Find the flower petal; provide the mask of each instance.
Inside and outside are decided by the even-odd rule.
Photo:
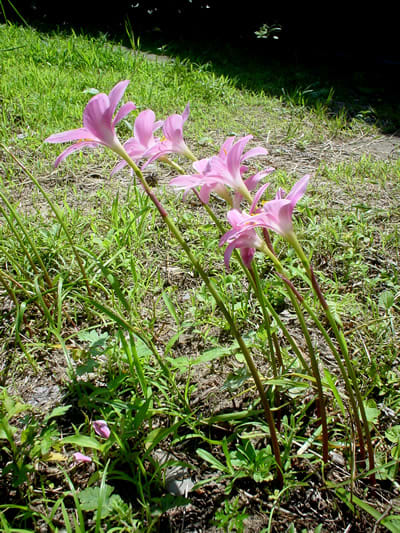
[[[143,146],[147,146],[153,134],[153,127],[155,119],[155,113],[150,109],[146,109],[138,114],[134,124],[134,136]]]
[[[96,137],[100,141],[107,145],[112,144],[114,137],[111,121],[107,119],[107,111],[109,103],[107,95],[103,93],[99,93],[92,98],[84,109],[83,116],[83,126],[92,132],[92,136]]]
[[[97,421],[93,421],[92,425],[94,430],[96,434],[106,439],[108,439],[111,433],[106,421],[102,420],[95,420]]]
[[[256,147],[254,148],[253,148],[248,151],[243,155],[242,160],[243,161],[249,158],[258,156],[263,155],[268,155],[268,152],[265,148],[261,147]]]
[[[263,184],[256,193],[253,200],[252,204],[249,211],[250,214],[253,214],[261,197],[267,188],[270,184],[268,183],[264,184]]]
[[[114,126],[122,120],[126,116],[132,111],[136,109],[136,105],[132,102],[130,101],[121,106],[121,107],[117,113],[112,123],[113,127]]]
[[[307,174],[297,182],[296,183],[286,197],[286,199],[290,199],[293,204],[293,206],[297,203],[300,198],[304,195],[308,184],[308,182],[311,176]]]
[[[127,162],[125,160],[121,160],[120,162],[115,165],[110,174],[111,175],[113,175],[120,170],[125,166],[127,165]]]
[[[62,132],[51,135],[47,138],[46,138],[44,142],[53,143],[60,143],[78,140],[82,140],[87,139],[92,137],[92,133],[86,128],[79,128],[71,130]]]
[[[190,112],[190,107],[189,103],[188,103],[185,108],[181,116],[182,118],[182,122],[185,123],[189,116]]]
[[[110,92],[108,96],[109,105],[107,106],[109,110],[110,116],[110,121],[112,117],[120,100],[121,100],[127,87],[130,82],[129,80],[125,80],[116,84]]]
[[[92,461],[92,459],[90,457],[83,454],[79,452],[77,452],[73,454],[74,462],[77,463],[91,463]]]
[[[74,152],[79,151],[86,147],[94,148],[98,146],[100,144],[96,141],[92,142],[82,142],[76,143],[70,146],[63,151],[56,159],[54,165],[56,168],[59,164],[59,163],[69,155]]]

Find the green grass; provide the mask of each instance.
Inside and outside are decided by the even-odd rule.
[[[161,531],[180,527],[189,500],[206,527],[243,531],[247,519],[265,532],[288,522],[280,507],[295,509],[316,490],[328,509],[321,520],[334,516],[343,524],[371,524],[371,517],[392,531],[398,531],[400,393],[398,388],[399,300],[399,223],[400,165],[396,157],[380,161],[366,155],[351,159],[321,156],[306,195],[295,209],[296,230],[338,322],[342,325],[367,411],[376,454],[378,486],[371,492],[363,468],[352,470],[354,431],[347,422],[346,395],[335,362],[317,329],[308,321],[317,356],[324,367],[323,386],[329,400],[330,443],[338,461],[325,470],[321,462],[321,430],[315,410],[313,378],[308,376],[280,329],[280,319],[303,351],[307,351],[288,296],[269,263],[257,255],[262,287],[276,313],[270,329],[278,335],[284,371],[274,376],[267,359],[268,337],[261,309],[238,263],[232,260],[230,273],[224,269],[219,230],[193,197],[183,200],[165,185],[174,174],[161,164],[147,172],[158,194],[232,314],[260,370],[269,402],[279,413],[279,443],[281,448],[284,486],[276,484],[276,466],[269,439],[270,432],[241,353],[215,301],[141,189],[126,169],[110,178],[115,159],[110,152],[98,150],[69,157],[55,172],[53,162],[61,147],[43,143],[49,134],[82,126],[82,112],[94,88],[107,93],[121,79],[131,79],[123,101],[134,100],[139,111],[151,106],[158,119],[183,110],[189,100],[192,112],[185,126],[185,139],[198,158],[213,155],[227,136],[254,134],[253,144],[268,146],[271,158],[287,153],[288,169],[280,168],[269,177],[272,192],[282,185],[287,191],[299,176],[292,168],[293,159],[351,139],[380,134],[378,125],[344,111],[334,113],[335,95],[330,91],[294,87],[279,75],[273,90],[261,74],[255,84],[237,65],[220,73],[215,64],[181,58],[166,62],[149,61],[139,50],[129,50],[106,38],[64,33],[43,33],[24,27],[1,25],[0,30],[0,139],[17,160],[4,150],[0,151],[0,289],[3,320],[0,329],[0,492],[5,495],[0,504],[0,524],[3,531],[34,531],[47,526],[49,531]],[[279,258],[303,295],[309,297],[309,285],[292,250],[278,236],[272,240]],[[169,492],[168,477],[173,466],[199,483],[195,491],[179,495]],[[112,431],[109,440],[94,434],[91,421],[104,418]],[[92,457],[92,464],[72,465],[72,454],[78,450]],[[122,139],[130,137],[135,113],[117,128]],[[304,508],[308,529],[320,530],[319,520]],[[23,164],[59,209],[53,210],[36,183],[23,171]],[[225,206],[218,199],[211,205],[225,225]],[[310,307],[324,320],[316,301],[310,297]],[[306,526],[292,514],[292,527]],[[265,161],[253,164],[258,171]]]

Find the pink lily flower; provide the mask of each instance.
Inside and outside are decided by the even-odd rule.
[[[256,205],[265,190],[269,184],[265,184],[258,190],[256,194],[250,210],[250,217],[238,224],[236,228],[236,237],[242,232],[246,232],[249,227],[263,227],[274,231],[288,240],[290,240],[293,233],[292,214],[295,206],[300,199],[304,194],[311,175],[304,175],[293,187],[289,193],[285,196],[283,189],[279,189],[274,199],[264,203],[262,208],[256,209]]]
[[[143,167],[147,166],[150,163],[159,158],[164,156],[169,153],[175,153],[183,155],[190,159],[195,160],[194,156],[186,144],[183,137],[183,126],[189,116],[190,110],[189,104],[187,104],[182,114],[174,114],[170,116],[164,121],[163,130],[164,138],[158,143],[157,148]]]
[[[95,147],[102,145],[109,147],[120,155],[123,148],[115,133],[115,125],[119,122],[130,112],[137,108],[133,102],[127,102],[121,107],[115,117],[113,118],[116,108],[124,93],[129,82],[129,79],[116,84],[109,94],[100,93],[91,98],[84,110],[83,115],[83,128],[75,129],[51,135],[44,141],[51,143],[62,143],[72,141],[79,141],[71,146],[70,146],[59,155],[55,162],[56,168],[61,161],[73,152],[81,150],[86,147]]]
[[[136,162],[143,158],[148,157],[157,152],[158,154],[160,139],[154,136],[154,132],[163,125],[163,121],[155,121],[155,113],[150,109],[146,109],[138,114],[134,124],[134,136],[124,144],[124,149],[132,160]],[[112,174],[124,167],[127,163],[125,160],[121,160],[113,169]]]
[[[222,246],[227,243],[228,245],[224,254],[224,262],[228,271],[231,256],[235,248],[240,248],[241,256],[246,267],[249,269],[256,250],[261,250],[265,249],[266,243],[259,237],[251,223],[253,217],[236,209],[228,211],[227,218],[233,228],[223,235],[219,242],[219,246]]]
[[[243,153],[246,144],[252,139],[252,135],[248,135],[235,143],[232,142],[230,138],[224,143],[223,152],[209,159],[209,167],[207,171],[207,176],[216,180],[222,184],[230,187],[243,196],[248,199],[249,197],[249,191],[244,182],[242,176],[247,167],[243,167],[242,162],[252,157],[263,155],[267,155],[267,150],[261,147],[252,148],[244,154]]]
[[[210,195],[213,190],[222,197],[226,199],[229,197],[229,193],[224,185],[220,183],[216,180],[207,176],[207,170],[209,166],[209,160],[208,158],[196,161],[192,165],[197,173],[190,175],[180,175],[172,179],[169,184],[173,186],[178,190],[184,190],[183,198],[185,198],[189,191],[200,186],[199,197],[203,203],[208,203]],[[230,198],[229,199],[229,203],[231,203]]]
[[[266,202],[261,209],[254,211],[257,213],[252,218],[252,225],[269,228],[289,240],[293,232],[292,214],[297,203],[304,194],[311,175],[304,175],[293,187],[289,193],[285,196],[285,192],[280,188],[277,192],[275,199]]]
[[[79,452],[77,452],[73,454],[74,462],[78,464],[79,463],[91,463],[92,461],[92,459],[90,457],[83,454]]]
[[[109,428],[107,424],[104,420],[95,420],[97,421],[93,421],[92,425],[94,430],[96,434],[106,439],[108,439],[109,438],[111,433]]]
[[[261,179],[274,170],[271,166],[263,171],[255,174],[243,181],[242,175],[249,169],[241,163],[250,157],[258,155],[265,155],[267,152],[264,148],[260,147],[252,149],[242,155],[245,144],[253,137],[251,135],[239,140],[235,145],[233,137],[227,138],[220,150],[218,155],[213,157],[196,161],[193,166],[197,173],[190,175],[180,175],[170,181],[170,185],[174,186],[178,189],[184,190],[184,197],[192,188],[201,187],[199,194],[200,198],[204,203],[208,203],[210,195],[213,191],[228,202],[232,207],[238,208],[244,196],[249,199],[249,192],[253,190]],[[231,187],[236,191],[233,201],[227,189],[227,186]]]

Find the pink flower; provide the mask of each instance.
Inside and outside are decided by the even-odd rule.
[[[81,150],[86,147],[96,147],[101,144],[108,147],[120,154],[122,147],[115,133],[115,125],[123,119],[128,113],[137,108],[133,102],[128,102],[121,107],[115,117],[113,118],[116,108],[124,93],[129,82],[129,80],[118,82],[108,95],[100,93],[91,98],[84,110],[83,115],[83,128],[75,129],[51,135],[44,141],[51,143],[62,143],[72,141],[79,141],[70,146],[59,155],[55,162],[55,167],[66,157],[73,152]]]
[[[214,192],[238,208],[239,205],[244,196],[249,199],[249,191],[253,190],[259,181],[265,176],[275,169],[269,168],[252,176],[243,181],[243,174],[249,169],[241,163],[247,159],[254,156],[267,154],[267,151],[261,147],[254,148],[243,154],[244,147],[253,136],[249,135],[234,143],[234,137],[230,137],[225,141],[220,150],[218,155],[207,159],[197,161],[192,165],[198,173],[190,175],[180,175],[170,181],[170,185],[174,186],[185,191],[185,196],[189,190],[200,186],[200,197],[204,203],[208,203],[209,199],[210,193]],[[228,192],[227,187],[234,189],[236,198],[232,201]]]
[[[259,237],[251,224],[253,217],[234,209],[228,212],[227,217],[232,227],[232,229],[225,233],[220,240],[219,245],[221,246],[227,243],[228,245],[224,254],[224,260],[226,268],[229,269],[229,262],[234,249],[239,248],[244,263],[249,269],[256,250],[256,249],[263,250],[266,246],[263,240]]]
[[[304,194],[311,175],[304,175],[293,187],[289,193],[285,196],[285,192],[280,188],[277,193],[275,199],[266,202],[261,209],[255,210],[255,214],[252,218],[252,227],[258,226],[268,228],[272,230],[286,238],[290,237],[293,231],[292,214],[295,206],[300,199]]]
[[[155,121],[155,114],[150,108],[139,113],[134,124],[134,136],[124,144],[124,149],[132,160],[136,162],[143,158],[149,157],[159,151],[160,138],[154,137],[154,132],[163,125],[163,121]],[[127,163],[124,159],[113,168],[112,174],[124,167]]]
[[[96,434],[106,439],[110,438],[110,430],[107,424],[104,420],[95,420],[97,421],[93,421],[92,425],[94,430]]]
[[[189,104],[188,103],[182,114],[174,114],[170,116],[164,121],[163,130],[164,137],[158,144],[148,161],[145,163],[144,167],[155,160],[169,153],[175,153],[184,155],[190,159],[194,160],[195,158],[183,139],[183,126],[189,116],[190,110]]]
[[[184,199],[188,192],[194,188],[201,187],[199,194],[201,200],[205,203],[209,202],[210,193],[214,191],[221,196],[225,198],[228,193],[224,185],[220,184],[218,180],[207,177],[207,171],[209,164],[209,159],[202,159],[193,163],[193,167],[197,173],[190,175],[180,175],[172,179],[169,184],[173,186],[178,190],[184,190]]]
[[[90,457],[83,454],[79,452],[77,452],[73,454],[74,462],[77,463],[91,463],[92,461],[92,459]]]
[[[239,140],[235,143],[232,142],[230,137],[225,143],[218,156],[211,157],[209,161],[209,166],[207,170],[207,176],[216,180],[222,184],[230,187],[244,196],[248,198],[248,189],[244,183],[242,176],[247,169],[242,163],[251,157],[268,154],[267,150],[261,147],[257,147],[250,150],[243,154],[244,149],[246,145],[253,136],[249,135]]]

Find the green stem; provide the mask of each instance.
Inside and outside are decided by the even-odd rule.
[[[258,273],[254,264],[252,271],[246,268],[239,253],[235,250],[236,257],[238,260],[251,283],[254,292],[260,304],[263,315],[264,322],[267,333],[269,349],[270,351],[270,361],[274,376],[277,377],[277,370],[276,361],[274,355],[274,348],[275,344],[272,339],[270,327],[270,315],[266,307],[266,298],[261,288]],[[226,231],[208,204],[203,203],[197,190],[193,189],[194,192],[211,218],[214,222],[222,235]],[[280,355],[279,348],[276,352],[279,357],[278,363],[283,369],[283,364]]]
[[[295,234],[293,232],[288,240],[295,250],[303,265],[311,282],[314,292],[318,299],[323,309],[337,341],[346,366],[348,379],[350,378],[357,402],[358,406],[358,410],[356,405],[352,405],[357,423],[357,429],[360,441],[360,448],[364,448],[363,443],[361,423],[358,414],[359,409],[364,429],[369,459],[369,471],[375,468],[374,454],[368,422],[356,375],[349,355],[348,348],[342,329],[339,329],[338,324],[333,315],[323,295],[310,263]],[[375,475],[371,473],[371,482],[375,484]],[[342,365],[340,366],[343,377],[346,372]],[[349,381],[347,386],[351,388]]]
[[[250,273],[254,279],[256,294],[257,297],[262,309],[264,321],[263,322],[265,330],[267,333],[268,346],[270,355],[270,361],[274,377],[278,378],[277,359],[281,370],[283,369],[282,358],[278,359],[278,353],[280,357],[279,346],[276,338],[276,345],[274,342],[272,336],[270,324],[271,322],[271,317],[267,310],[265,303],[265,296],[262,290],[257,267],[254,261]],[[276,406],[279,407],[281,402],[279,388],[275,388],[274,394]],[[278,410],[277,426],[280,428],[281,420],[281,411]]]
[[[119,153],[133,170],[141,183],[146,192],[158,210],[165,223],[180,245],[212,295],[230,327],[232,334],[238,343],[243,354],[254,381],[262,403],[269,428],[272,445],[277,466],[277,473],[279,485],[283,486],[283,471],[278,440],[273,416],[264,389],[263,385],[249,350],[238,330],[232,317],[223,302],[211,280],[192,253],[181,232],[170,217],[161,203],[145,180],[142,173],[138,167],[125,151]]]
[[[261,288],[260,280],[257,267],[254,262],[251,271],[249,272],[253,274],[254,281],[254,285],[256,290],[256,295],[261,306],[263,314],[264,320],[263,322],[265,330],[267,333],[268,346],[270,354],[270,361],[272,368],[274,377],[278,378],[274,346],[271,333],[270,322],[271,319],[266,307],[264,294]]]
[[[3,275],[2,271],[0,269],[0,283],[2,284],[8,295],[13,302],[16,308],[18,305],[18,301],[14,292],[7,282]]]
[[[272,260],[279,276],[288,288],[288,294],[297,316],[307,345],[312,370],[316,383],[318,399],[317,404],[317,410],[321,420],[322,432],[323,454],[323,460],[325,464],[329,461],[329,445],[328,428],[325,401],[321,377],[315,352],[305,319],[298,300],[302,303],[303,299],[290,281],[281,263],[272,250],[267,245],[262,251]]]

